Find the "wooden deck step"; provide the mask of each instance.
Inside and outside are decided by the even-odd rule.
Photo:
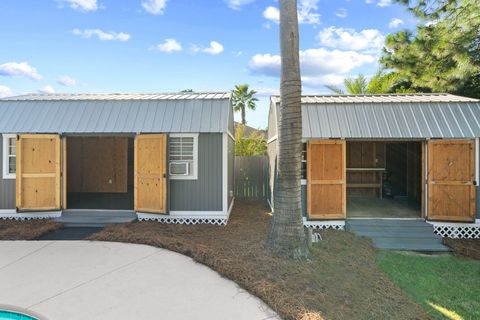
[[[110,210],[66,210],[62,212],[62,216],[54,220],[58,222],[63,223],[65,227],[103,227],[109,224],[126,223],[134,221],[138,218],[137,217],[134,211]]]
[[[346,229],[351,232],[359,236],[363,236],[371,238],[375,247],[382,249],[419,251],[426,252],[446,252],[450,249],[443,244],[443,238],[433,232],[433,226],[422,220],[388,219],[349,219],[346,223]]]

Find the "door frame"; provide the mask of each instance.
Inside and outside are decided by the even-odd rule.
[[[421,144],[421,163],[422,161],[421,171],[422,179],[420,183],[421,185],[421,207],[417,218],[414,217],[398,218],[399,220],[404,219],[408,220],[413,219],[425,219],[424,197],[425,193],[425,175],[424,171],[427,172],[426,167],[426,153],[425,148],[427,139],[411,139],[407,138],[401,139],[385,139],[375,138],[371,139],[365,138],[357,138],[353,139],[343,139],[347,145],[350,142],[385,142],[385,149],[387,143],[402,143],[415,142]],[[348,214],[348,208],[346,208],[346,219],[370,219],[367,217],[363,218],[349,217]],[[349,158],[348,157],[348,147],[345,152],[345,159]],[[380,219],[391,219],[387,217],[385,218],[377,218]],[[348,194],[346,194],[346,198],[348,201]],[[375,219],[373,216],[371,219]]]

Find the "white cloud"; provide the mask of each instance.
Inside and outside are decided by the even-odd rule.
[[[164,13],[167,1],[168,0],[143,0],[141,4],[145,11],[146,11],[151,14],[156,15],[160,15]]]
[[[81,11],[83,12],[96,11],[98,8],[97,0],[57,0],[61,3],[65,3],[69,5],[69,7],[75,10]]]
[[[65,75],[64,76],[60,76],[57,81],[57,83],[64,86],[71,87],[79,85],[79,82],[75,79],[69,76]]]
[[[6,86],[2,85],[0,85],[0,98],[4,98],[10,96],[14,95],[13,94],[10,88]]]
[[[254,73],[266,75],[268,76],[279,77],[280,73],[281,59],[280,55],[264,54],[255,54],[250,60],[248,65],[248,69]]]
[[[393,1],[391,0],[380,0],[377,2],[377,6],[381,7],[385,7],[389,6],[393,4]],[[371,4],[375,2],[375,0],[365,0],[366,5],[367,4]]]
[[[36,69],[31,66],[26,62],[17,63],[15,62],[9,62],[0,65],[0,76],[16,77],[20,77],[22,76],[27,77],[34,80],[41,80],[43,77],[38,73]]]
[[[388,27],[391,28],[395,28],[399,27],[399,26],[404,24],[404,21],[402,19],[396,18],[392,18],[390,22],[389,23]]]
[[[319,24],[320,22],[320,14],[315,11],[318,10],[318,0],[300,0],[299,2],[298,9],[298,13],[299,23],[310,24]]]
[[[53,87],[49,85],[46,85],[46,86],[38,90],[39,93],[47,94],[51,94],[55,93],[55,91]]]
[[[266,19],[276,23],[279,23],[280,17],[280,13],[278,8],[271,6],[270,6],[266,8],[263,13],[263,17]]]
[[[256,95],[258,97],[269,97],[273,95],[279,95],[279,88],[271,88],[265,87],[261,87],[259,88],[252,88],[257,92]]]
[[[340,84],[345,77],[345,75],[354,69],[363,65],[373,63],[377,60],[371,55],[363,54],[353,51],[329,50],[322,48],[316,49],[308,49],[300,52],[300,61],[302,72],[302,80],[307,86],[318,87],[328,84]],[[279,55],[265,54],[257,54],[251,58],[248,65],[248,69],[253,73],[275,77],[279,77],[280,73],[281,58]]]
[[[346,18],[348,14],[346,9],[344,8],[340,8],[336,11],[335,15],[341,18]]]
[[[379,30],[373,29],[366,29],[358,32],[353,29],[337,27],[332,26],[324,29],[318,34],[318,39],[321,44],[325,46],[339,49],[352,50],[372,50],[381,49],[384,45],[385,37]]]
[[[326,85],[342,85],[344,81],[345,77],[345,75],[326,74],[328,75],[310,76],[302,76],[302,83],[307,86],[314,88],[322,88]]]
[[[155,48],[160,51],[169,53],[172,52],[178,51],[182,51],[182,47],[181,44],[174,39],[170,38],[168,38],[162,43],[157,45]]]
[[[301,24],[320,24],[320,14],[317,12],[318,8],[318,0],[300,0],[298,4],[298,22]],[[263,15],[264,18],[275,23],[279,23],[280,19],[280,13],[278,7],[269,6],[264,10]]]
[[[254,1],[255,0],[226,0],[227,3],[230,8],[236,10],[240,10],[242,6],[246,5]]]
[[[205,47],[202,51],[209,54],[214,55],[216,55],[222,53],[224,50],[224,46],[216,41],[211,41],[210,43],[210,47],[206,48]]]
[[[377,4],[377,6],[383,7],[390,6],[392,4],[392,0],[380,0]]]
[[[72,32],[75,35],[80,36],[84,38],[91,38],[95,35],[99,40],[104,41],[120,41],[124,42],[129,40],[131,36],[129,34],[122,32],[116,33],[118,32],[106,32],[99,29],[86,29],[82,30],[78,29],[73,29]]]

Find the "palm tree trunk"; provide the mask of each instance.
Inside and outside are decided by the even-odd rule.
[[[281,100],[279,114],[278,139],[277,174],[275,186],[274,213],[267,240],[267,246],[282,255],[296,258],[305,257],[308,253],[308,248],[306,243],[301,211],[301,153],[302,149],[301,140],[302,134],[301,111],[301,83],[299,57],[297,0],[280,0],[280,32],[281,54],[281,79],[280,92]]]
[[[241,109],[241,121],[244,126],[246,123],[246,109],[244,104]]]

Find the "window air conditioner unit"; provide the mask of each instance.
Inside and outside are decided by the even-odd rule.
[[[170,174],[173,175],[189,175],[189,163],[184,161],[182,162],[177,161],[175,162],[170,162],[170,166],[169,164],[170,170]]]

